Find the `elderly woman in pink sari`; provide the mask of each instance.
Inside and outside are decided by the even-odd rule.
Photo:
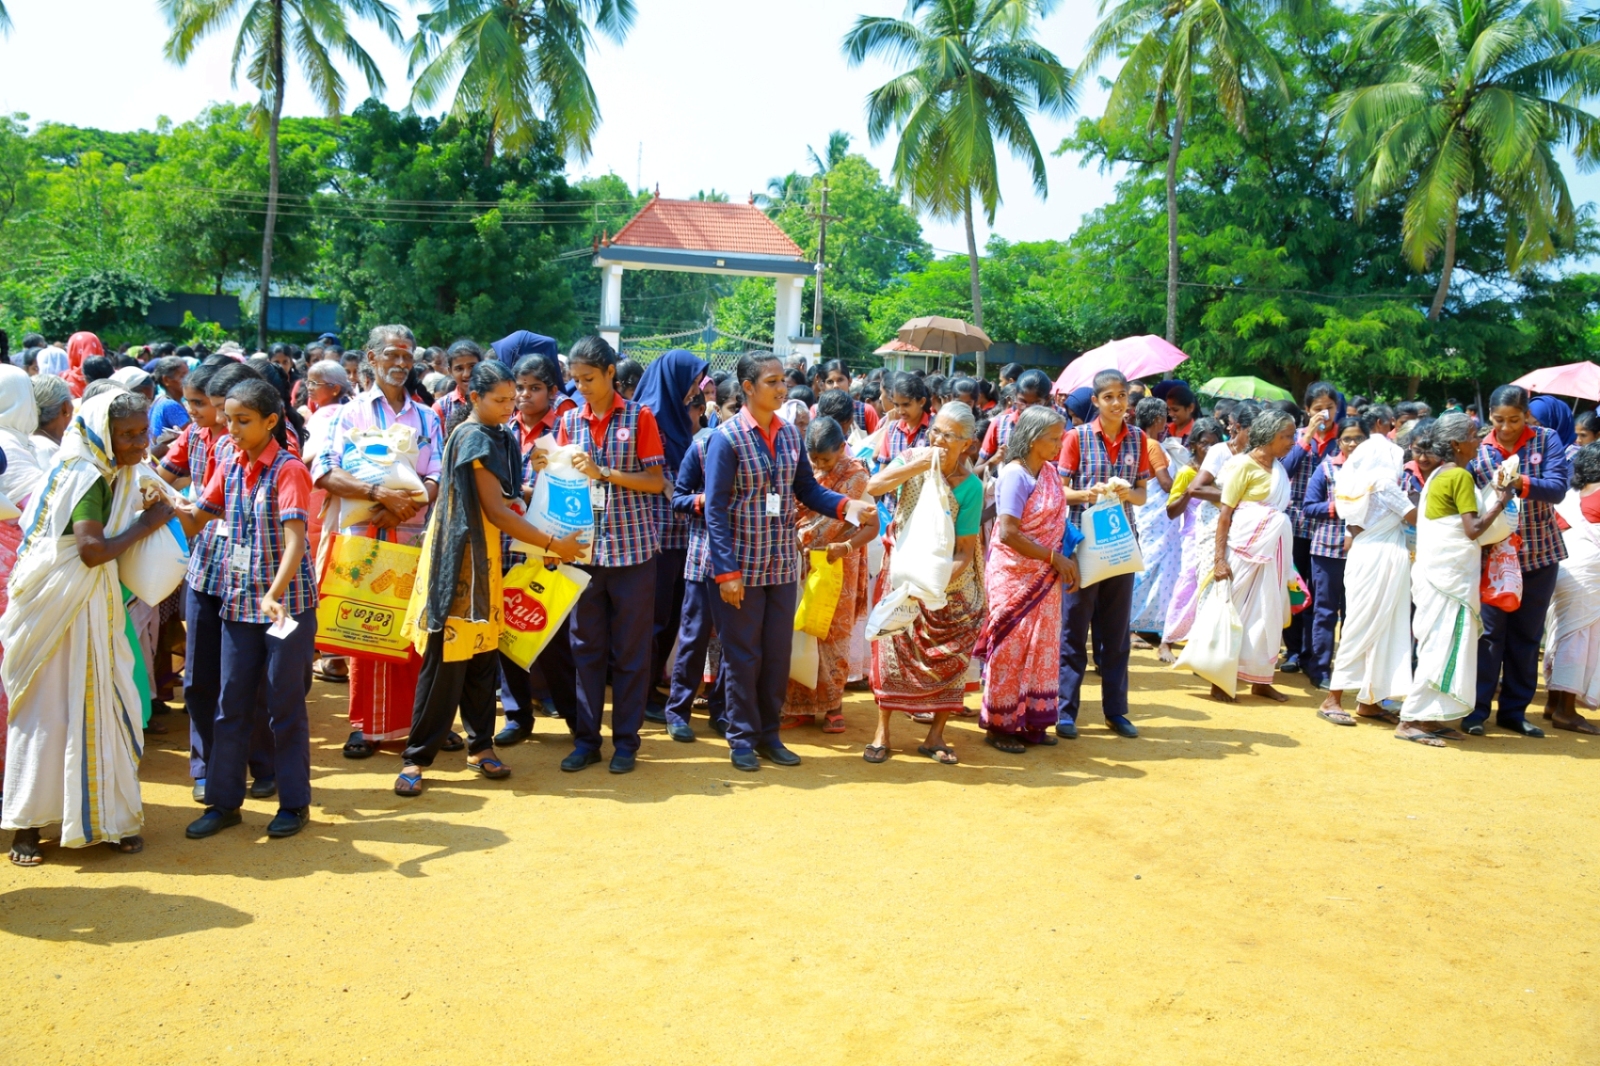
[[[1058,679],[1062,588],[1077,587],[1076,563],[1061,553],[1067,514],[1061,481],[1054,469],[1064,430],[1064,418],[1051,407],[1033,406],[1023,411],[1010,435],[996,493],[997,522],[988,564],[988,611],[975,654],[984,660],[984,688],[981,716],[987,743],[1005,753],[1022,754],[1029,745],[1058,743],[1049,731],[1058,720]]]
[[[1237,679],[1250,683],[1252,694],[1285,703],[1288,698],[1273,687],[1278,653],[1290,612],[1288,581],[1293,572],[1291,528],[1286,512],[1273,505],[1278,463],[1294,445],[1294,422],[1288,415],[1275,410],[1262,411],[1250,426],[1249,451],[1230,460],[1223,472],[1212,581],[1232,581],[1232,598],[1244,630]],[[1235,697],[1212,684],[1212,697],[1230,703]]]

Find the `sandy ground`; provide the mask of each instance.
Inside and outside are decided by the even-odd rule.
[[[848,734],[787,733],[805,766],[737,774],[715,738],[677,745],[651,725],[634,775],[557,771],[568,746],[560,722],[541,718],[534,741],[505,752],[513,779],[483,782],[446,755],[421,800],[392,796],[393,753],[358,764],[341,759],[343,690],[319,685],[313,702],[315,821],[289,842],[264,837],[274,801],[249,801],[245,825],[204,843],[184,840],[181,829],[196,813],[179,744],[159,745],[144,764],[148,849],[138,857],[48,848],[42,869],[0,868],[0,956],[9,1009],[0,1062],[573,1063],[1575,1063],[1600,1061],[1596,743],[1564,733],[1539,742],[1499,733],[1440,752],[1395,741],[1386,727],[1336,728],[1317,719],[1305,690],[1285,709],[1255,699],[1224,707],[1142,651],[1135,656],[1137,742],[1110,735],[1091,701],[1082,738],[1017,759],[983,746],[974,720],[950,729],[963,765],[946,769],[914,754],[920,730],[901,723],[890,763],[864,764],[872,707],[863,695],[847,704]]]

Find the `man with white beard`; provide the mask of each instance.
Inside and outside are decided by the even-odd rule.
[[[344,469],[355,453],[349,437],[356,431],[406,425],[417,432],[416,472],[423,480],[430,505],[436,498],[444,443],[441,423],[431,408],[415,399],[411,386],[416,347],[414,335],[406,325],[379,325],[370,332],[363,358],[375,384],[343,406],[320,455],[311,457],[315,487],[325,491],[335,507],[338,499],[360,499],[378,505],[372,517],[338,530],[344,535],[369,536],[374,525],[379,539],[420,546],[426,529],[428,506],[415,503],[406,491],[372,485]],[[380,744],[402,740],[409,732],[420,659],[413,651],[405,663],[353,657],[350,675],[350,720],[352,732],[342,751],[347,758],[369,758]],[[458,750],[464,743],[452,732],[444,750]],[[337,525],[337,514],[329,516],[329,525]]]

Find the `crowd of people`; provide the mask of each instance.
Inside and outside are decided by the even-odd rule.
[[[278,801],[268,836],[296,835],[311,813],[309,694],[314,678],[348,689],[346,759],[398,752],[394,793],[415,798],[441,751],[491,780],[511,775],[499,753],[527,739],[540,716],[562,719],[572,744],[559,769],[576,774],[605,759],[604,713],[610,702],[610,772],[634,771],[647,721],[692,744],[700,714],[742,772],[801,763],[783,740],[791,730],[844,733],[846,691],[871,691],[878,710],[865,761],[886,762],[898,715],[927,727],[915,751],[940,766],[960,762],[945,728],[951,716],[977,716],[986,744],[1013,757],[1078,736],[1091,670],[1107,728],[1133,740],[1128,667],[1136,647],[1183,667],[1178,648],[1232,644],[1230,672],[1204,671],[1215,699],[1285,701],[1276,677],[1298,671],[1326,695],[1316,714],[1334,726],[1381,721],[1403,740],[1437,748],[1498,727],[1539,738],[1527,714],[1544,671],[1546,723],[1600,734],[1579,710],[1600,708],[1600,419],[1511,384],[1494,390],[1485,409],[1373,403],[1317,381],[1295,402],[1218,401],[1206,412],[1184,381],[1130,382],[1114,369],[1063,396],[1043,372],[1008,365],[996,381],[792,361],[753,351],[723,370],[682,349],[638,365],[591,336],[562,353],[554,339],[523,330],[492,343],[423,348],[405,325],[384,325],[349,352],[333,337],[256,353],[156,345],[111,353],[88,331],[57,346],[34,334],[0,364],[0,707],[5,717],[3,820],[15,865],[41,862],[41,830],[56,827],[60,845],[143,849],[139,764],[147,737],[171,734],[180,690],[198,815],[185,834],[201,840],[240,823],[246,798]],[[415,548],[415,572],[389,576],[405,591],[404,650],[380,658],[318,644],[318,600],[340,540]],[[506,575],[542,555],[547,567],[579,566],[587,583],[530,667],[504,651]],[[556,455],[587,481],[592,523],[558,536],[528,510]],[[1120,515],[1136,533],[1141,564],[1103,577],[1089,559],[1104,532],[1090,513]],[[371,476],[373,434],[400,441],[413,487]],[[803,647],[798,615],[825,567],[838,601]],[[187,565],[176,591],[140,598],[145,574],[182,555]]]

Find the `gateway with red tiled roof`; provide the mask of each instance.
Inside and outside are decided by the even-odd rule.
[[[754,204],[663,199],[658,194],[614,236],[596,241],[593,264],[603,270],[599,332],[616,347],[620,341],[621,278],[625,270],[647,269],[775,278],[778,292],[773,348],[783,355],[797,350],[816,351],[816,339],[799,336],[801,298],[805,280],[817,270],[798,245]]]

